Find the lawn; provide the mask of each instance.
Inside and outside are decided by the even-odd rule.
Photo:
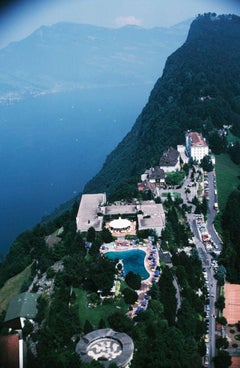
[[[19,293],[20,293],[23,282],[28,280],[31,274],[31,266],[30,264],[27,268],[20,273],[6,281],[4,285],[0,290],[0,311],[5,310],[6,310],[8,305],[11,298]]]
[[[164,192],[160,195],[163,197],[168,197],[168,194],[170,194],[173,199],[179,198],[177,199],[181,198],[181,194],[177,192]]]
[[[230,158],[228,154],[223,154],[219,155],[216,155],[216,167],[215,165],[216,171],[217,184],[218,194],[218,200],[219,208],[221,212],[224,210],[228,197],[233,190],[237,188],[240,183],[238,176],[240,175],[240,170],[239,166],[233,163]]]
[[[85,320],[89,320],[92,325],[97,328],[99,323],[100,319],[103,319],[106,323],[108,325],[107,321],[107,317],[112,313],[118,310],[125,314],[128,310],[128,306],[124,302],[122,298],[121,299],[117,298],[113,303],[107,304],[104,301],[102,305],[98,305],[95,307],[89,308],[88,305],[87,294],[85,290],[79,289],[74,289],[76,296],[76,303],[79,307],[79,315],[80,321],[83,327]]]
[[[229,132],[227,136],[227,140],[228,144],[238,142],[240,142],[240,139],[234,135],[230,132]]]

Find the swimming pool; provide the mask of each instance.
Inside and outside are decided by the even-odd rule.
[[[135,249],[133,250],[122,251],[116,252],[109,252],[105,253],[105,256],[113,260],[117,259],[121,259],[123,261],[125,273],[127,274],[130,271],[134,272],[135,274],[139,274],[143,280],[148,278],[149,274],[145,268],[144,264],[145,252],[141,250]]]

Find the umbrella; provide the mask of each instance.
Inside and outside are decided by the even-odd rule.
[[[137,308],[135,313],[138,314],[141,312],[142,312],[143,308],[139,307]]]

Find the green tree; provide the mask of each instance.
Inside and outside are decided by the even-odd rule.
[[[45,318],[48,305],[48,298],[46,294],[42,294],[38,297],[37,302],[37,312],[36,319],[39,323],[40,322]]]
[[[24,340],[25,340],[27,336],[31,333],[32,333],[33,329],[33,325],[30,320],[26,319],[24,323],[24,326],[22,331]]]
[[[216,368],[226,368],[230,367],[231,363],[231,357],[228,352],[224,350],[220,350],[217,356],[213,358],[214,364]]]
[[[135,290],[137,290],[141,288],[141,279],[140,275],[133,273],[135,272],[129,271],[126,276],[125,279],[125,280],[129,287]]]
[[[196,313],[194,309],[186,298],[183,298],[180,309],[178,312],[177,319],[177,326],[182,332],[185,336],[190,337],[194,337],[196,334],[196,326],[197,320]]]
[[[106,328],[106,323],[104,319],[102,317],[99,321],[98,327],[99,329],[103,329]]]
[[[171,185],[181,185],[183,182],[185,176],[185,172],[183,171],[179,171],[175,172],[171,172],[167,173],[166,180],[165,178],[166,184]]]
[[[228,325],[227,324],[227,321],[225,317],[223,316],[219,317],[216,317],[216,322],[220,323],[221,324],[224,326]]]
[[[96,232],[94,228],[95,227],[90,227],[87,232],[87,241],[90,242],[94,242],[96,236]]]
[[[111,328],[116,331],[121,332],[129,333],[131,336],[131,332],[133,328],[134,324],[133,320],[125,315],[125,314],[119,311],[117,311],[113,313],[108,317],[108,321]]]
[[[177,303],[176,294],[176,290],[173,284],[173,277],[171,271],[169,267],[165,267],[161,275],[159,282],[158,282],[160,294],[160,301],[163,305],[164,309],[164,314],[170,326],[174,325],[175,323],[176,313]]]
[[[113,241],[113,237],[110,231],[108,231],[110,230],[104,227],[101,233],[102,241],[105,243],[111,243]]]
[[[217,308],[222,312],[225,307],[225,299],[223,295],[220,295],[215,303],[215,307]]]
[[[135,303],[136,302],[138,298],[138,294],[134,291],[128,288],[124,288],[122,291],[123,296],[124,294],[124,299],[125,303],[130,305]]]
[[[203,200],[201,206],[201,211],[205,218],[207,216],[208,206],[208,202],[205,196],[204,195]]]
[[[227,349],[229,345],[229,343],[227,339],[228,338],[221,337],[221,336],[217,338],[216,341],[216,348],[219,349]]]
[[[93,331],[93,327],[89,320],[87,319],[86,318],[84,325],[83,330],[85,334],[87,334],[92,331]]]
[[[240,163],[240,144],[239,142],[235,142],[231,147],[230,145],[229,152],[230,156],[232,161],[236,164],[239,165]]]
[[[203,169],[205,171],[209,172],[213,170],[213,165],[212,161],[211,156],[207,155],[205,155],[202,160],[201,159],[200,165]]]
[[[218,281],[219,285],[224,285],[226,274],[226,269],[223,265],[219,265],[219,266],[215,275],[216,280]]]

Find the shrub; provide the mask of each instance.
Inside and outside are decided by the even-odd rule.
[[[135,290],[136,290],[140,289],[141,285],[141,277],[137,274],[136,274],[131,271],[126,275],[126,276],[125,280],[129,287]]]
[[[124,296],[124,299],[126,304],[130,304],[130,305],[135,303],[136,302],[138,298],[138,294],[134,291],[128,288],[124,288],[122,292]]]

